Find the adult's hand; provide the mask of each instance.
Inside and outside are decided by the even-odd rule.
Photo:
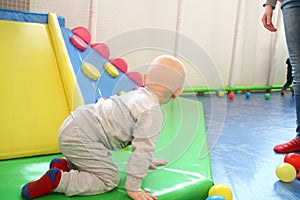
[[[267,4],[265,6],[265,11],[263,15],[261,21],[262,19],[263,26],[268,30],[272,32],[276,32],[277,30],[274,26],[272,22],[273,11],[273,7],[271,5]]]

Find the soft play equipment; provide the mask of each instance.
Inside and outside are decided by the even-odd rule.
[[[50,14],[49,17],[46,15],[39,15],[36,19],[38,23],[34,23],[5,20],[0,20],[0,41],[1,47],[0,51],[1,57],[0,89],[1,93],[0,116],[1,120],[0,133],[0,159],[12,158],[33,155],[37,155],[49,153],[56,153],[59,151],[57,141],[57,133],[59,126],[73,108],[82,103],[80,95],[76,85],[76,79],[69,61],[68,54],[62,39],[59,22],[55,14]],[[20,19],[26,14],[17,12],[10,12],[2,10],[0,15],[0,19],[7,17]],[[48,24],[41,23],[48,19]],[[32,13],[29,18],[34,16]]]
[[[142,75],[137,72],[127,72],[127,63],[121,58],[113,58],[109,59],[109,48],[105,44],[101,43],[97,43],[91,44],[85,43],[86,47],[83,51],[81,45],[78,46],[71,38],[75,36],[80,36],[74,34],[73,31],[65,27],[61,27],[61,30],[73,68],[74,74],[76,74],[77,80],[81,93],[84,104],[93,103],[101,97],[107,98],[122,91],[129,91],[136,87],[140,83],[138,77]],[[128,73],[137,73],[138,75],[134,77],[127,76]],[[85,35],[80,37],[85,38],[81,41],[87,40]],[[77,31],[80,30],[80,27],[74,29]]]
[[[81,28],[70,30],[64,26],[64,19],[53,14],[42,14],[14,11],[0,10],[0,39],[1,49],[1,67],[0,90],[2,95],[1,112],[1,118],[2,122],[0,140],[0,197],[4,199],[20,199],[21,188],[26,183],[37,179],[47,171],[50,161],[55,157],[61,157],[57,144],[57,132],[61,123],[71,111],[81,104],[94,103],[99,97],[106,97],[130,91],[141,85],[140,75],[136,72],[127,72],[127,66],[122,59],[109,58],[109,49],[104,45],[96,45],[90,44],[90,39]],[[209,190],[213,184],[210,163],[210,158],[207,145],[203,109],[200,102],[182,98],[178,98],[162,106],[165,118],[163,129],[157,145],[156,156],[166,159],[169,163],[155,170],[151,170],[143,182],[142,187],[155,195],[160,199],[172,200],[205,199]],[[113,152],[113,158],[120,170],[121,180],[119,186],[111,192],[99,195],[84,197],[86,199],[128,199],[125,188],[125,171],[127,159],[130,154],[130,147]],[[62,194],[50,194],[39,199],[70,199]],[[71,199],[78,199],[83,198],[79,196]],[[76,41],[72,40],[76,34]],[[100,53],[104,50],[104,56]]]

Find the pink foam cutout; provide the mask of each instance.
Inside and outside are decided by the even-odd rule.
[[[88,46],[85,41],[78,36],[77,35],[73,35],[70,39],[71,43],[78,49],[82,51],[84,51],[87,47]]]
[[[91,44],[91,47],[96,51],[102,55],[105,59],[108,59],[110,56],[110,51],[107,45],[103,43],[93,43],[95,44]]]
[[[72,30],[72,31],[74,34],[78,36],[88,44],[92,43],[91,42],[91,35],[88,29],[84,27],[77,27],[73,29]]]
[[[143,86],[142,75],[138,72],[127,72],[126,75],[136,83],[140,86]]]
[[[121,71],[126,74],[128,69],[128,67],[127,63],[124,59],[120,58],[112,58],[114,59],[109,59],[109,60],[111,63],[112,64],[116,67]]]

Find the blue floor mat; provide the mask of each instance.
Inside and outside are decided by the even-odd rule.
[[[213,179],[215,183],[221,183],[228,186],[232,189],[234,200],[252,200],[256,199],[271,200],[293,200],[300,199],[300,181],[296,180],[290,183],[284,183],[278,180],[275,173],[275,169],[277,165],[283,162],[284,154],[276,154],[273,150],[274,145],[288,141],[295,136],[296,121],[295,110],[295,100],[291,93],[287,92],[285,96],[281,96],[279,92],[271,92],[270,100],[266,100],[262,91],[258,93],[252,93],[250,98],[246,99],[244,94],[235,94],[235,98],[231,100],[225,98],[221,98],[214,94],[196,97],[193,95],[186,95],[187,98],[196,98],[203,103],[206,121],[208,136],[208,141],[211,157]]]

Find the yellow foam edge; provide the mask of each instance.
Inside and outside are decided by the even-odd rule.
[[[79,87],[77,83],[75,73],[74,75],[73,69],[68,53],[63,37],[56,14],[52,13],[48,13],[48,23],[51,36],[53,43],[55,53],[57,60],[60,73],[65,93],[69,109],[71,111],[83,104],[83,100]]]

